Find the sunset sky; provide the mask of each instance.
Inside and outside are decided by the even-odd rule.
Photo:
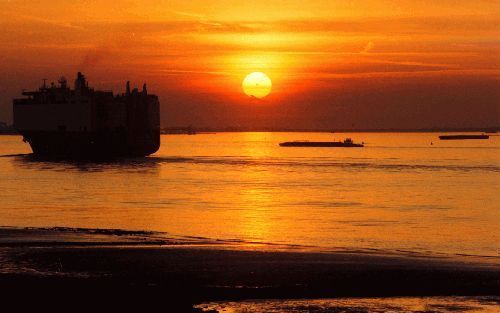
[[[260,1],[225,0],[115,1],[34,1],[0,0],[0,121],[12,122],[12,98],[20,95],[21,90],[39,87],[42,77],[55,81],[62,75],[73,81],[77,71],[83,71],[94,88],[123,92],[127,80],[138,86],[147,81],[150,91],[161,98],[162,126],[306,128],[311,129],[354,128],[404,128],[500,126],[500,1],[487,0],[395,1],[335,1],[274,0]],[[265,72],[273,82],[272,92],[261,101],[243,94],[241,84],[246,75],[255,71]]]

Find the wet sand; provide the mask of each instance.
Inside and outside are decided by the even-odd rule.
[[[320,252],[308,247],[262,244],[234,241],[217,241],[204,238],[178,237],[164,233],[62,228],[0,228],[0,289],[8,294],[21,294],[46,300],[54,298],[76,301],[89,306],[96,301],[105,301],[109,304],[126,306],[162,304],[172,312],[192,312],[192,304],[210,301],[230,301],[248,299],[269,299],[418,296],[498,296],[500,292],[500,270],[498,258],[485,258],[420,255],[408,253],[378,253],[363,251],[342,251]]]

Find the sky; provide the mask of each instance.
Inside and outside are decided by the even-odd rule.
[[[62,75],[72,81],[78,71],[83,72],[94,88],[123,92],[126,80],[137,86],[147,83],[149,92],[160,96],[162,127],[238,127],[300,129],[367,129],[390,128],[488,127],[500,126],[500,1],[486,0],[394,1],[280,0],[252,1],[236,0],[102,1],[80,0],[66,1],[0,0],[0,121],[12,122],[12,98],[18,97],[23,89],[34,89],[40,87],[43,77],[55,82]],[[260,100],[243,94],[241,84],[246,75],[255,71],[265,72],[273,82],[272,93]]]

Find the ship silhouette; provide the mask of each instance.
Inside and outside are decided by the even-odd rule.
[[[140,92],[136,87],[131,91],[129,82],[126,83],[126,91],[122,94],[114,95],[112,91],[98,91],[89,87],[84,75],[79,72],[74,83],[74,89],[70,89],[65,78],[59,79],[57,87],[53,82],[49,87],[45,83],[36,91],[22,91],[23,98],[13,100],[14,128],[22,135],[25,142],[29,143],[35,155],[46,157],[75,158],[101,158],[127,156],[145,156],[156,152],[160,146],[160,117],[158,96],[147,93],[146,83]]]
[[[304,141],[299,141],[283,142],[279,144],[279,146],[286,147],[364,147],[364,143],[354,143],[352,139],[351,138],[347,138],[343,141],[330,141],[326,142]]]

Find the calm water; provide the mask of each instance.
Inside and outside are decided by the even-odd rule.
[[[490,298],[486,297],[427,297],[425,298],[396,298],[376,299],[372,298],[346,299],[288,300],[261,300],[204,304],[197,307],[207,311],[212,310],[216,310],[221,313],[280,313],[284,312],[303,313],[360,313],[375,312],[379,313],[383,312],[416,313],[430,312],[457,313],[465,312],[470,313],[491,313],[498,312],[499,301],[497,297]]]
[[[437,134],[415,133],[368,133],[346,134],[311,133],[221,133],[190,136],[162,136],[162,147],[158,153],[148,158],[105,163],[41,162],[26,156],[0,156],[0,225],[23,226],[57,226],[138,229],[165,231],[173,234],[277,243],[309,245],[323,249],[376,249],[386,251],[408,251],[426,253],[467,254],[489,256],[499,256],[500,162],[500,137],[471,141],[438,141]],[[290,140],[330,140],[334,137],[339,140],[348,137],[367,143],[364,149],[326,148],[286,148],[277,146],[279,142]],[[17,136],[0,136],[0,155],[30,153],[30,148]]]

